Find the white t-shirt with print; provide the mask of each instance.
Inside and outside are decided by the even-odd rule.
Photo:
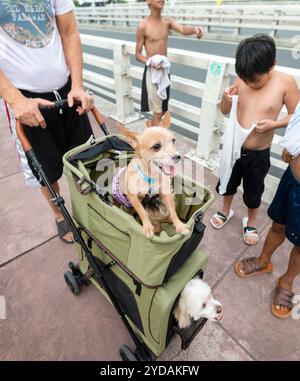
[[[66,62],[61,39],[57,28],[55,16],[63,15],[73,10],[74,6],[72,0],[8,0],[0,0],[0,68],[7,77],[17,88],[39,93],[48,92],[62,87],[67,81],[69,75],[69,71]]]

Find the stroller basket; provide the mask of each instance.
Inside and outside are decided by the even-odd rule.
[[[113,135],[93,141],[70,151],[64,157],[65,170],[70,187],[73,211],[73,216],[78,225],[88,231],[91,238],[104,251],[125,271],[140,284],[152,288],[160,287],[174,274],[196,249],[203,236],[205,227],[202,222],[204,214],[213,201],[213,195],[211,191],[186,177],[176,176],[174,180],[174,187],[182,186],[182,193],[175,196],[176,209],[179,217],[188,226],[190,233],[185,236],[176,233],[174,227],[169,224],[163,224],[163,230],[160,235],[149,239],[144,236],[141,224],[137,222],[130,210],[125,210],[114,205],[110,193],[98,188],[91,186],[108,173],[112,174],[115,167],[122,161],[126,164],[133,156],[133,150],[122,137]],[[110,187],[108,182],[106,189]],[[198,198],[193,197],[197,194]]]
[[[114,206],[110,193],[110,184],[104,181],[104,187],[100,180],[108,173],[112,174],[121,161],[126,166],[134,154],[133,149],[121,136],[111,135],[75,148],[64,156],[65,169],[70,187],[74,219],[83,239],[93,256],[112,295],[108,294],[107,289],[92,275],[90,280],[103,295],[112,303],[112,296],[122,311],[138,342],[137,347],[143,347],[146,354],[141,354],[138,348],[134,355],[127,346],[120,349],[121,358],[154,358],[162,353],[176,332],[180,335],[182,342],[182,349],[186,349],[205,323],[207,319],[200,319],[185,330],[179,330],[173,314],[173,310],[186,283],[196,275],[202,275],[207,263],[207,256],[197,248],[204,234],[205,226],[202,222],[204,214],[213,201],[213,193],[202,185],[177,175],[174,180],[174,188],[183,184],[182,192],[175,195],[176,209],[179,217],[189,228],[190,234],[186,236],[178,235],[171,224],[165,224],[159,236],[148,239],[144,236],[141,224],[134,217],[131,210]],[[90,274],[90,264],[83,252],[82,245],[76,244],[80,274]]]

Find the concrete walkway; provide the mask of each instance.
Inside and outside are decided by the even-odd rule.
[[[0,117],[0,237],[2,244],[0,255],[0,302],[6,299],[6,320],[0,310],[0,360],[119,360],[118,348],[125,343],[133,345],[117,314],[110,304],[93,287],[87,288],[77,298],[70,293],[63,279],[69,261],[76,261],[74,248],[59,241],[51,211],[37,189],[26,189],[19,167],[18,160],[10,132],[1,112]],[[162,360],[300,360],[300,319],[277,320],[270,313],[271,294],[277,278],[286,270],[291,246],[287,241],[274,257],[275,272],[271,275],[264,275],[243,280],[238,278],[233,271],[233,264],[240,257],[258,255],[270,224],[266,214],[267,204],[262,205],[258,227],[262,237],[260,244],[253,249],[244,245],[241,234],[241,220],[245,212],[242,202],[242,195],[238,193],[234,206],[236,217],[221,231],[215,231],[209,224],[210,215],[220,207],[221,201],[219,196],[206,215],[207,230],[201,248],[209,255],[209,263],[204,279],[215,288],[215,296],[223,303],[224,317],[221,323],[208,323],[185,353],[180,350],[179,339],[175,338],[161,357]],[[193,143],[179,136],[179,151],[184,153],[193,147]],[[205,170],[205,184],[214,189],[217,177]],[[114,113],[114,105],[101,101],[101,110],[106,116]],[[67,182],[62,180],[62,193],[69,205]],[[116,131],[112,119],[107,119],[107,125],[112,132]],[[300,277],[295,284],[295,292],[300,294]],[[134,125],[140,127],[144,124],[143,119]],[[96,127],[96,134],[101,135]]]

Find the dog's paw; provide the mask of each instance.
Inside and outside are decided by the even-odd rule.
[[[185,235],[189,234],[190,232],[186,225],[182,223],[178,224],[175,226],[176,232],[180,234]]]
[[[152,238],[154,235],[154,228],[152,224],[150,223],[146,223],[143,225],[143,229],[144,235],[148,238]]]

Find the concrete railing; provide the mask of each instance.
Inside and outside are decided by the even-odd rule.
[[[212,169],[218,167],[218,161],[221,138],[226,120],[221,113],[219,109],[220,100],[224,90],[229,84],[230,76],[235,76],[234,59],[175,49],[169,49],[168,56],[172,63],[189,66],[200,71],[206,70],[206,82],[200,82],[196,80],[191,80],[178,76],[172,76],[172,89],[187,95],[199,98],[199,105],[202,104],[201,108],[174,99],[170,100],[169,109],[172,116],[172,122],[186,135],[193,133],[197,138],[197,149],[193,154],[194,158]],[[140,101],[141,91],[140,87],[133,86],[133,80],[142,80],[143,68],[130,64],[130,56],[135,54],[135,43],[84,34],[81,34],[82,45],[88,47],[104,49],[113,53],[113,58],[105,58],[95,54],[84,53],[84,61],[86,65],[91,65],[92,69],[84,69],[84,78],[86,87],[103,97],[108,98],[116,103],[117,115],[114,117],[125,124],[142,116],[135,112],[140,109]],[[281,67],[277,67],[277,70],[292,74],[295,78],[300,89],[300,70]],[[282,150],[277,143],[280,136],[276,135],[272,149],[273,153],[280,155]],[[276,156],[272,158],[272,165],[283,170],[286,166]],[[100,74],[98,69],[103,69],[107,75]],[[285,109],[280,117],[284,117]]]
[[[198,25],[204,27],[206,34],[205,38],[218,39],[232,41],[239,41],[249,35],[261,31],[268,33],[277,40],[278,45],[289,47],[293,46],[294,42],[291,37],[300,33],[300,4],[296,5],[290,5],[282,6],[282,4],[262,5],[229,5],[225,6],[199,5],[187,5],[166,6],[164,14],[173,17],[182,24]],[[98,24],[102,27],[133,30],[137,26],[141,19],[149,14],[149,8],[143,3],[138,3],[134,5],[115,5],[107,7],[83,8],[77,8],[77,18],[79,23],[90,24]]]

